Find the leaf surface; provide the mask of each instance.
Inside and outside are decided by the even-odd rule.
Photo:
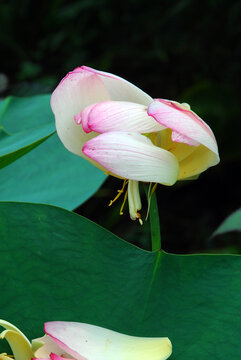
[[[52,206],[14,203],[0,203],[0,243],[1,259],[0,268],[1,274],[0,283],[2,291],[0,299],[1,317],[14,323],[31,338],[42,335],[43,322],[53,320],[65,320],[91,323],[129,334],[145,336],[168,336],[173,344],[173,354],[171,358],[176,360],[237,359],[241,357],[240,341],[241,319],[240,307],[241,261],[239,256],[219,255],[174,255],[157,251],[152,253],[138,248],[124,241],[88,220],[73,213]]]

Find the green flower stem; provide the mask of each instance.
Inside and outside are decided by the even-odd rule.
[[[151,199],[150,208],[150,221],[151,233],[152,251],[160,250],[161,248],[161,236],[160,229],[159,214],[157,200],[155,192],[154,192]]]
[[[161,236],[160,227],[159,214],[157,200],[155,190],[152,195],[151,192],[151,185],[149,185],[149,189],[147,186],[144,187],[147,198],[148,205],[147,218],[149,215],[150,219],[151,240],[151,245],[152,251],[156,251],[161,249]]]

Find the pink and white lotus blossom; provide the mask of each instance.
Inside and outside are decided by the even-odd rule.
[[[209,126],[191,110],[188,104],[180,104],[174,101],[152,98],[133,84],[115,75],[95,70],[86,66],[82,66],[67,74],[52,94],[51,105],[55,117],[57,133],[66,148],[75,154],[83,157],[108,174],[124,179],[124,185],[128,183],[128,198],[130,215],[132,219],[140,218],[141,202],[139,192],[139,181],[172,185],[177,181],[196,177],[208,168],[215,165],[219,162],[218,147],[214,136]],[[123,188],[119,193],[123,192]]]
[[[44,329],[46,334],[42,337],[34,340],[30,343],[23,333],[13,325],[3,320],[0,320],[0,325],[6,329],[0,335],[0,339],[5,338],[9,343],[15,360],[64,360],[68,359],[81,360],[143,360],[165,360],[172,354],[172,344],[168,338],[150,338],[129,336],[100,327],[83,323],[58,321],[45,323]],[[12,360],[12,355],[8,355],[4,353],[0,355],[0,360]]]

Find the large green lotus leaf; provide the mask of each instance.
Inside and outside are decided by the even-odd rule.
[[[222,234],[233,231],[241,231],[241,209],[238,209],[224,220],[223,222],[214,233],[213,236],[215,236],[221,234]]]
[[[72,210],[91,197],[103,182],[106,177],[103,172],[99,170],[85,160],[68,152],[59,140],[57,135],[53,134],[49,139],[27,154],[0,171],[0,200],[9,201],[19,201],[41,203],[45,203],[60,206]]]
[[[43,322],[49,320],[66,320],[86,322],[102,326],[133,335],[160,336],[168,336],[173,344],[173,360],[198,360],[209,359],[224,360],[241,358],[240,336],[241,330],[240,294],[241,274],[241,260],[240,256],[218,255],[205,255],[177,256],[158,251],[152,253],[138,248],[124,241],[79,215],[52,206],[15,203],[0,203],[0,246],[1,256],[0,269],[1,275],[0,279],[1,291],[0,301],[1,317],[14,323],[31,338],[42,335]]]
[[[55,132],[55,128],[52,114],[51,113],[49,102],[49,95],[42,95],[28,98],[19,98],[9,97],[1,104],[0,113],[0,169],[10,164],[33,149],[44,141]]]

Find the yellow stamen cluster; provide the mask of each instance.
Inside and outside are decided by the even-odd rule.
[[[156,183],[155,183],[152,188],[152,184],[151,182],[148,191],[147,199],[148,203],[147,213],[146,215],[145,222],[148,218],[150,209],[151,199],[155,191],[158,184]],[[117,190],[117,194],[114,199],[109,202],[108,206],[111,206],[124,192],[125,188],[128,183],[128,179],[124,179],[122,188],[119,190]],[[128,193],[128,188],[125,193],[124,197],[120,210],[119,214],[122,215],[123,215],[123,209],[127,199]],[[137,212],[136,213],[136,217],[138,218],[140,225],[143,225],[143,222],[141,218],[141,214]]]

